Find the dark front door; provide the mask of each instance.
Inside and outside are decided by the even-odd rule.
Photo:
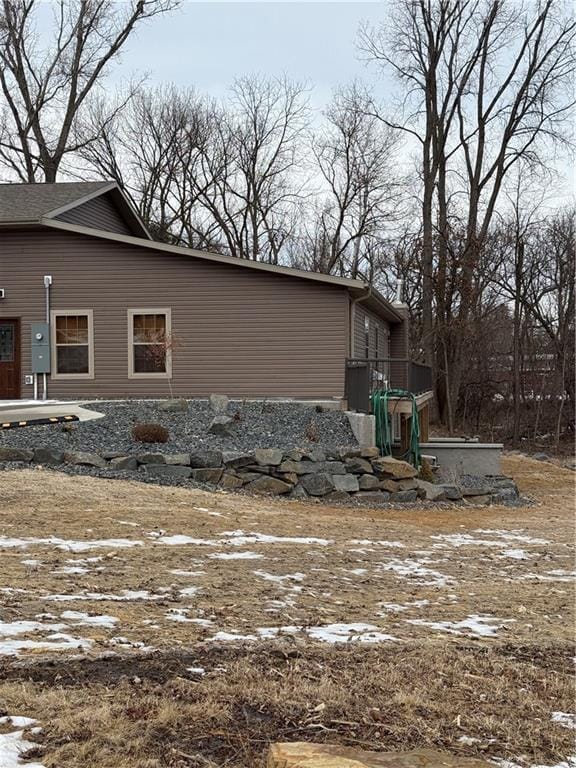
[[[0,400],[7,399],[19,399],[21,394],[20,389],[20,325],[19,321],[15,319],[5,320],[0,318]]]

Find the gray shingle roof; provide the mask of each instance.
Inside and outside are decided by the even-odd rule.
[[[83,182],[23,184],[19,183],[7,184],[0,184],[0,223],[22,223],[39,221],[41,217],[52,211],[81,199],[99,189],[110,185],[109,181],[101,182]]]

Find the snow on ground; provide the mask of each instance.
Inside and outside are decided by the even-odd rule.
[[[0,719],[0,727],[2,730],[6,727],[13,727],[16,729],[5,733],[0,732],[0,768],[22,768],[24,765],[27,768],[45,768],[42,764],[35,762],[23,762],[19,757],[25,752],[35,747],[37,745],[24,737],[24,728],[30,728],[32,734],[40,732],[36,725],[36,721],[30,718],[21,716],[2,716]]]
[[[454,634],[462,635],[471,634],[478,637],[493,637],[497,636],[497,632],[507,623],[513,621],[512,619],[504,620],[488,616],[472,615],[459,622],[439,621],[435,622],[422,619],[407,619],[406,622],[418,626],[424,626]],[[500,622],[498,625],[493,622]]]
[[[572,713],[566,713],[557,711],[552,713],[552,721],[556,723],[565,728],[572,729],[576,729],[576,714]]]
[[[0,548],[26,548],[32,546],[42,546],[51,545],[62,550],[76,552],[81,552],[93,549],[104,548],[125,548],[144,545],[142,541],[127,539],[76,540],[66,540],[55,537],[43,538],[13,538],[4,536],[0,536]]]

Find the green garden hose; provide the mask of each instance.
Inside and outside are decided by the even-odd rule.
[[[389,413],[388,402],[390,398],[410,398],[412,404],[410,437],[408,450],[401,457],[418,469],[420,464],[420,455],[419,440],[420,436],[418,412],[415,395],[405,390],[393,389],[375,390],[371,397],[372,412],[375,417],[376,429],[376,443],[382,455],[387,456],[392,455],[393,434],[392,427],[392,414]]]

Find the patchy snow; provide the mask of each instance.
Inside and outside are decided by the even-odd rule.
[[[552,721],[567,729],[576,729],[576,714],[572,713],[566,713],[557,711],[552,713]]]
[[[209,640],[216,641],[220,640],[229,641],[239,640],[244,641],[253,641],[258,639],[267,640],[273,639],[283,635],[293,635],[304,633],[311,639],[330,644],[355,642],[364,643],[377,643],[397,640],[397,638],[379,631],[378,627],[370,624],[360,623],[345,624],[341,623],[319,626],[291,626],[258,628],[257,635],[244,635],[228,632],[218,632]]]
[[[66,574],[68,575],[79,574],[79,575],[88,573],[89,569],[85,567],[79,566],[63,566],[62,568],[51,571],[52,574]]]
[[[76,552],[80,552],[100,548],[125,548],[144,545],[142,541],[127,539],[76,540],[66,540],[55,537],[43,538],[13,538],[0,536],[0,548],[26,548],[30,546],[41,546],[50,545],[62,550]]]
[[[55,594],[43,596],[44,600],[59,602],[64,602],[82,600],[105,601],[111,601],[115,602],[122,601],[153,600],[165,599],[165,595],[152,594],[147,590],[134,591],[130,590],[123,590],[121,594],[109,594],[86,592],[79,594]]]
[[[576,755],[567,758],[567,760],[554,765],[533,765],[529,768],[576,768]],[[491,762],[499,768],[525,768],[518,763],[506,759],[492,758]]]
[[[116,617],[104,614],[100,615],[90,615],[86,613],[77,611],[68,610],[61,613],[60,617],[68,621],[73,621],[78,625],[83,625],[96,627],[113,628],[118,621]]]
[[[533,556],[524,550],[520,549],[507,549],[499,553],[501,557],[513,559],[518,560],[526,560]]]
[[[305,579],[305,574],[298,572],[293,574],[279,575],[272,574],[259,570],[252,572],[258,577],[268,581],[282,585],[286,582],[294,581],[299,582]]]
[[[202,546],[218,546],[218,541],[207,539],[201,539],[181,534],[177,534],[169,536],[163,535],[153,537],[157,543],[172,546],[191,545]]]
[[[419,619],[407,619],[406,622],[415,625],[429,627],[454,634],[463,635],[471,634],[478,637],[495,637],[498,630],[502,628],[504,624],[514,620],[504,620],[489,616],[471,615],[459,622],[441,621],[436,622]],[[494,622],[502,622],[498,624],[494,624]]]
[[[211,620],[199,618],[192,618],[188,617],[189,609],[182,609],[172,608],[166,614],[166,618],[169,620],[184,623],[193,623],[205,627],[212,626],[213,622]]]
[[[67,624],[45,624],[35,621],[20,620],[12,622],[4,622],[0,621],[0,637],[13,637],[20,634],[24,634],[37,631],[46,631],[57,632],[66,628]]]
[[[186,587],[179,590],[179,594],[184,597],[190,596],[194,596],[198,592],[200,588],[196,586],[189,586],[191,587]]]
[[[365,539],[355,539],[347,542],[352,545],[368,546],[372,545],[384,547],[395,548],[405,548],[405,544],[401,542],[397,541],[377,540],[376,541]]]
[[[426,567],[430,564],[437,562],[428,558],[422,558],[417,560],[406,559],[404,560],[392,560],[388,562],[379,564],[380,568],[385,571],[393,571],[399,578],[411,578],[420,580],[421,583],[428,586],[445,586],[454,582],[452,577]]]
[[[38,566],[42,564],[42,561],[37,559],[25,559],[20,561],[23,564],[32,567]]]
[[[379,605],[387,611],[396,612],[401,612],[409,610],[413,608],[421,608],[430,605],[430,601],[426,599],[422,599],[409,602],[404,604],[390,603],[380,603]]]
[[[552,582],[556,581],[563,582],[573,582],[576,577],[576,572],[572,572],[560,569],[548,571],[544,574],[535,574],[531,573],[527,574],[521,574],[511,579],[509,579],[514,581],[523,580],[551,581]]]
[[[61,650],[76,649],[88,650],[92,645],[94,641],[82,638],[75,638],[69,635],[61,633],[47,635],[43,640],[19,640],[9,639],[0,641],[0,655],[11,656],[18,655],[21,650]]]
[[[183,570],[177,569],[167,571],[174,575],[190,577],[203,575],[205,572],[204,570],[192,571]]]
[[[249,551],[241,551],[243,552],[219,553],[212,553],[208,555],[209,558],[214,559],[228,560],[245,559],[260,559],[264,558],[264,555],[257,553]]]
[[[36,744],[24,738],[22,729],[34,726],[37,722],[33,719],[20,716],[4,716],[0,718],[0,725],[5,726],[13,726],[17,729],[8,733],[0,733],[0,764],[1,768],[33,768],[44,768],[41,763],[33,762],[28,762],[24,763],[20,758],[21,754],[37,746]]]
[[[206,669],[200,666],[196,666],[198,667],[187,667],[186,669],[187,671],[197,675],[204,676],[206,673]]]
[[[225,531],[221,536],[228,537],[226,542],[234,546],[242,546],[248,544],[258,543],[267,544],[295,544],[327,546],[333,543],[331,540],[321,538],[309,537],[288,537],[263,534],[254,532],[247,534],[241,530]]]
[[[517,541],[528,544],[538,544],[543,545],[552,543],[549,540],[527,536],[524,533],[523,529],[517,529],[509,531],[494,529],[476,529],[474,533],[488,534],[507,541]]]

